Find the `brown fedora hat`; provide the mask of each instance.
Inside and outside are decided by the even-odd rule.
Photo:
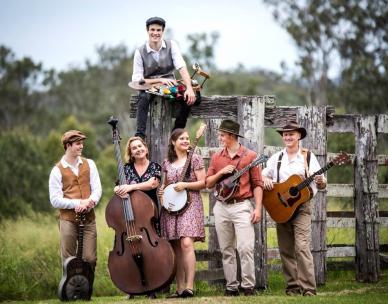
[[[282,132],[291,131],[297,131],[301,134],[301,138],[299,139],[302,139],[306,137],[307,133],[306,129],[302,127],[295,121],[290,121],[286,123],[286,124],[283,128],[275,130],[281,135],[284,133]]]
[[[229,119],[226,119],[222,121],[219,128],[217,129],[220,131],[222,131],[236,135],[239,137],[240,137],[244,138],[245,137],[239,134],[240,127],[239,123]]]

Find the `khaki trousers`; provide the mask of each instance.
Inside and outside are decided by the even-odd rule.
[[[65,220],[59,219],[60,240],[61,254],[62,260],[62,264],[69,256],[76,256],[77,250],[77,235],[78,237],[77,228],[77,223]],[[95,220],[85,224],[83,238],[83,254],[82,256],[84,260],[90,263],[93,269],[95,268],[97,259],[96,248],[96,241],[97,237],[96,224]]]
[[[226,288],[230,290],[237,290],[240,284],[237,278],[237,272],[236,247],[240,258],[241,266],[241,288],[253,288],[255,284],[254,244],[255,240],[254,227],[251,221],[251,215],[253,211],[253,207],[249,199],[233,204],[225,204],[217,201],[214,208],[215,226],[222,256],[224,274],[226,281]]]
[[[308,291],[315,293],[316,287],[313,258],[310,250],[311,228],[311,218],[310,203],[308,202],[300,206],[300,207],[289,222],[282,224],[277,224],[277,233],[279,250],[283,266],[283,270],[287,285],[286,289],[291,291],[300,289],[304,293]]]

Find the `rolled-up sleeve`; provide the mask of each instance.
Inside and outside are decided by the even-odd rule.
[[[252,189],[256,189],[254,188],[259,187],[263,188],[263,182],[261,170],[261,166],[259,165],[257,166],[255,166],[250,169],[250,176],[251,176],[250,180]]]
[[[133,64],[133,68],[132,81],[139,81],[143,79],[144,75],[143,61],[140,53],[138,49],[137,48],[134,55]]]
[[[211,159],[207,172],[206,178],[207,178],[215,174],[216,172],[214,164],[215,166],[215,157],[214,155]]]
[[[174,66],[177,71],[183,67],[186,67],[186,64],[184,60],[178,45],[175,41],[171,40],[171,53],[173,61]]]
[[[97,205],[100,199],[102,194],[102,190],[101,183],[98,171],[96,166],[93,160],[89,159],[86,161],[88,161],[90,169],[90,179],[91,193],[90,197],[95,203],[95,205]]]

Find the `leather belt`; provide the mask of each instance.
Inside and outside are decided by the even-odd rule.
[[[241,199],[231,199],[223,202],[223,203],[228,204],[233,204],[241,202],[247,199],[245,198]]]

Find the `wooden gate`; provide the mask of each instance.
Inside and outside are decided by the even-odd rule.
[[[388,185],[378,185],[378,166],[388,165],[388,155],[377,155],[376,151],[378,135],[388,133],[388,115],[336,115],[334,107],[328,106],[276,106],[274,96],[212,96],[202,98],[201,105],[192,109],[192,118],[202,118],[208,125],[206,137],[206,147],[199,148],[198,152],[208,161],[212,153],[218,150],[217,129],[222,119],[229,118],[237,120],[245,137],[240,142],[256,152],[271,155],[281,147],[266,146],[264,142],[264,128],[275,128],[283,126],[288,120],[296,120],[308,130],[308,135],[302,142],[303,146],[309,148],[317,157],[322,167],[337,155],[327,151],[327,133],[353,133],[355,138],[355,151],[351,156],[354,169],[354,184],[329,184],[326,190],[318,192],[312,202],[312,248],[317,285],[325,284],[328,257],[355,257],[356,280],[366,282],[375,282],[379,280],[381,262],[386,261],[386,257],[380,254],[380,248],[387,248],[387,244],[379,244],[379,226],[388,226],[388,212],[378,212],[378,198],[388,198]],[[147,138],[150,148],[150,153],[154,161],[161,162],[166,156],[168,140],[174,114],[173,104],[158,97],[150,104],[150,115],[147,128]],[[196,280],[217,280],[223,278],[222,263],[215,231],[212,211],[215,200],[210,191],[205,190],[209,195],[209,216],[205,216],[205,225],[209,227],[208,251],[196,251],[197,260],[209,261],[208,270],[197,272]],[[267,227],[274,227],[274,223],[268,217],[255,226],[255,251],[256,287],[262,289],[268,287],[268,259],[279,258],[278,249],[267,249]],[[355,227],[355,246],[328,247],[326,243],[326,232],[328,227]],[[354,212],[326,212],[327,197],[354,197]],[[133,96],[130,102],[130,114],[133,119],[136,115],[137,96]]]

